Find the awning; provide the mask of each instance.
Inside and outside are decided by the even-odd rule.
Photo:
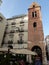
[[[27,49],[9,49],[10,53],[18,54],[22,54],[33,55],[37,55],[37,53]],[[8,48],[0,48],[0,52],[8,52]]]
[[[0,48],[0,52],[3,52],[8,51],[8,48]]]
[[[10,52],[17,54],[22,54],[33,55],[37,55],[37,53],[35,52],[33,52],[27,49],[11,49]]]

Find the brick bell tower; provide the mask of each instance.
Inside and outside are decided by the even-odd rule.
[[[44,39],[43,29],[41,16],[41,8],[38,4],[34,2],[29,8],[28,11],[28,41],[32,42],[32,44],[38,44],[39,41],[43,41]],[[33,47],[28,47],[31,49]],[[31,46],[32,46],[32,45],[31,44]]]
[[[43,28],[42,24],[41,11],[41,7],[36,3],[34,1],[28,9],[28,48],[29,50],[37,52],[38,55],[41,59],[44,65],[45,64],[46,65],[45,61],[46,62],[45,58],[46,59],[45,45],[44,41],[43,43],[44,39]]]

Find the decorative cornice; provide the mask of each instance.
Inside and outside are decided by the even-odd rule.
[[[24,14],[20,15],[14,16],[10,18],[7,18],[7,20],[10,20],[18,18],[22,18],[26,16],[27,16],[27,14]]]

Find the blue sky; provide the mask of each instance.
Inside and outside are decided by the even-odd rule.
[[[28,8],[31,4],[31,3],[35,1],[36,2],[41,6],[42,20],[43,26],[44,36],[47,37],[45,36],[49,35],[49,0],[2,0],[3,2],[0,8],[0,12],[7,18],[9,18],[13,16],[23,14],[27,14],[28,12]]]

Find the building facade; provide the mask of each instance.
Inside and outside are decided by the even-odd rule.
[[[47,35],[45,39],[46,45],[46,53],[47,59],[49,62],[49,35]]]
[[[16,49],[28,49],[32,51],[35,51],[38,55],[37,59],[38,58],[40,58],[41,63],[43,63],[43,65],[46,65],[47,61],[46,56],[45,43],[42,41],[44,41],[44,37],[43,28],[41,14],[41,7],[36,3],[34,1],[28,9],[28,15],[23,15],[17,16],[7,19],[8,20],[4,23],[6,23],[6,28],[4,24],[4,27],[5,28],[4,31],[5,29],[3,39],[2,41],[2,44],[0,43],[2,47],[8,47]],[[29,61],[32,62],[32,58],[33,57],[29,56]]]
[[[45,44],[43,41],[44,41],[43,27],[42,23],[41,12],[41,8],[38,4],[34,2],[35,3],[32,3],[30,7],[28,9],[28,49],[32,50],[33,51],[37,52],[38,56],[38,58],[39,56],[42,63],[42,61],[45,62],[46,57]]]
[[[4,16],[0,13],[0,48],[2,45],[2,43],[4,35],[6,24],[7,21]]]
[[[27,48],[28,35],[28,21],[27,17],[28,19],[27,15],[19,15],[21,16],[14,17],[10,19],[7,19],[7,23],[5,33],[5,37],[3,43],[3,47],[7,46],[7,47],[12,45],[13,48]]]

